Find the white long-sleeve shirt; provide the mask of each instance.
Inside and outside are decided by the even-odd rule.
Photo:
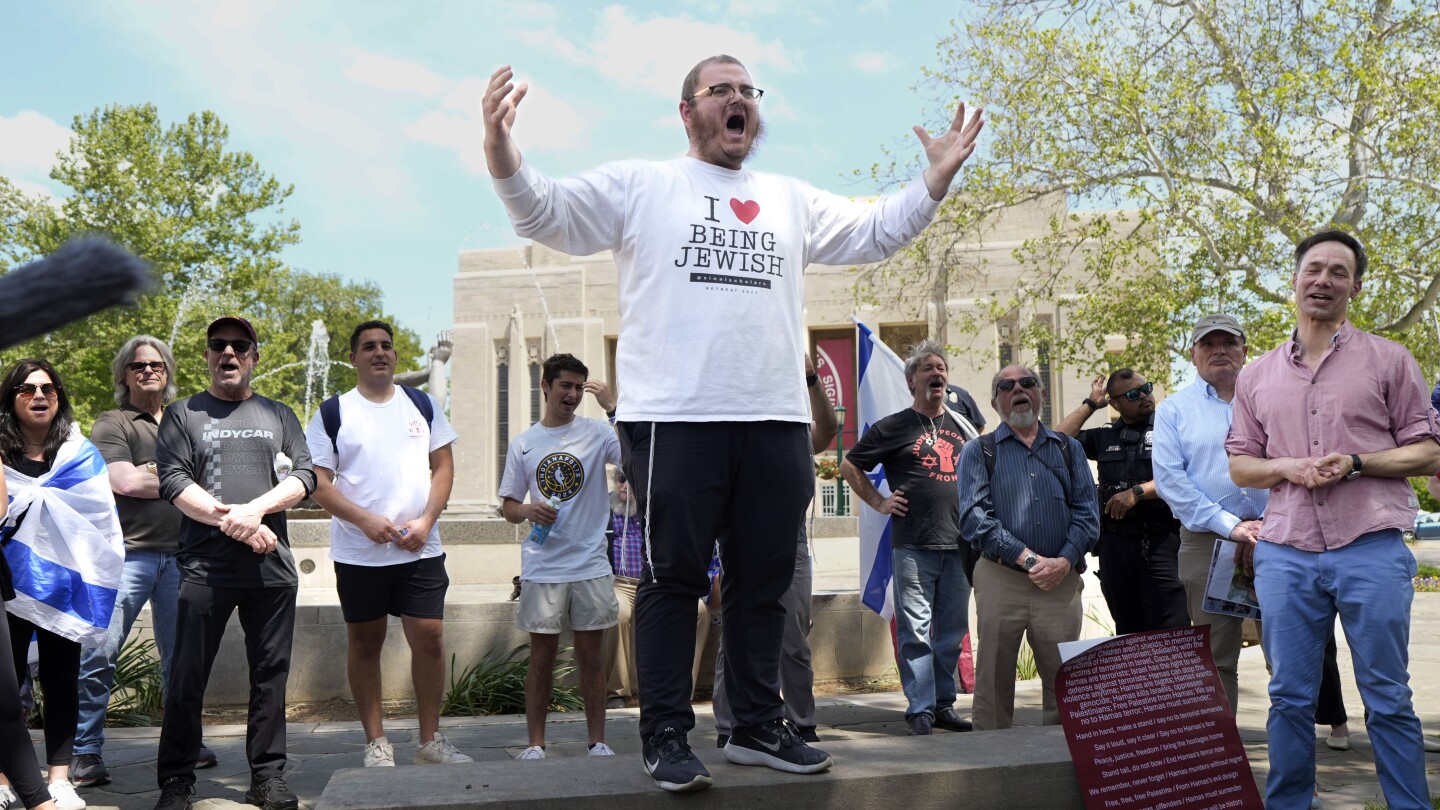
[[[686,157],[664,162],[628,161],[608,164],[578,176],[556,181],[523,164],[513,177],[493,181],[518,234],[574,256],[613,250],[617,267],[621,331],[617,348],[618,419],[625,421],[811,421],[804,380],[803,269],[811,263],[860,264],[884,260],[908,244],[930,223],[939,205],[919,181],[871,205],[819,191],[796,178],[721,167]]]

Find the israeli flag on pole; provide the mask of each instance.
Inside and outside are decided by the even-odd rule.
[[[882,418],[910,407],[913,401],[905,380],[902,360],[867,327],[856,319],[858,354],[857,414],[861,436]],[[893,615],[892,589],[891,524],[889,516],[880,514],[856,499],[859,530],[859,572],[862,603],[889,621]],[[883,498],[892,493],[882,464],[866,474]]]
[[[10,500],[4,531],[14,534],[4,546],[4,555],[11,570],[16,599],[6,604],[8,612],[86,647],[98,646],[105,638],[115,604],[124,562],[123,537],[104,461],[96,447],[81,435],[77,427],[60,449],[50,471],[35,479],[5,465],[4,474]]]

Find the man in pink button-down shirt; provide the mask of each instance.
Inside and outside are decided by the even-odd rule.
[[[1357,683],[1370,713],[1367,723],[1382,789],[1391,808],[1430,808],[1420,723],[1414,711],[1408,673],[1408,643],[1415,560],[1401,539],[1401,529],[1412,525],[1418,504],[1406,476],[1427,475],[1440,468],[1440,428],[1417,364],[1403,346],[1357,329],[1346,319],[1349,301],[1360,293],[1367,257],[1359,241],[1344,232],[1328,229],[1297,245],[1293,280],[1298,322],[1290,340],[1247,367],[1239,377],[1227,450],[1235,484],[1272,490],[1254,556],[1257,589],[1264,614],[1263,640],[1273,667],[1267,728],[1270,764],[1266,801],[1267,809],[1309,808],[1315,775],[1314,718],[1324,646],[1338,612],[1351,648]]]

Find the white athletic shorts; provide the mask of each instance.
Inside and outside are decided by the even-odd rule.
[[[613,576],[608,574],[601,577],[571,583],[546,583],[522,581],[516,625],[524,633],[559,634],[565,626],[578,631],[601,630],[617,625],[619,609],[613,586]]]

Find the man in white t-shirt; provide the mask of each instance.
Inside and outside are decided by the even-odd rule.
[[[510,131],[527,88],[506,65],[493,73],[482,102],[487,167],[517,234],[574,256],[612,250],[617,270],[620,325],[615,372],[624,394],[616,416],[627,459],[625,470],[646,521],[646,571],[637,592],[635,615],[642,751],[646,770],[661,790],[684,791],[708,788],[712,777],[690,748],[687,734],[694,727],[688,653],[693,644],[695,600],[708,589],[707,565],[718,537],[722,562],[726,692],[737,723],[723,754],[732,762],[808,774],[828,770],[832,758],[796,735],[786,722],[778,683],[785,610],[780,604],[792,581],[797,541],[814,486],[804,374],[803,272],[809,264],[852,265],[882,261],[909,243],[930,223],[983,126],[978,112],[967,120],[962,104],[947,131],[935,138],[915,127],[929,163],[918,181],[871,204],[824,193],[797,179],[745,168],[761,134],[761,90],[736,58],[720,54],[700,61],[683,80],[677,111],[691,145],[685,156],[669,161],[621,161],[557,182],[524,161]]]
[[[526,680],[526,710],[529,744],[518,759],[544,759],[546,718],[560,633],[567,626],[572,630],[589,737],[589,756],[611,756],[614,752],[604,743],[606,698],[602,648],[603,632],[617,623],[618,609],[605,536],[610,513],[605,465],[621,463],[618,435],[605,421],[576,417],[575,410],[588,390],[607,413],[613,412],[616,402],[604,382],[588,380],[588,368],[571,354],[557,354],[543,361],[541,388],[547,402],[542,420],[511,441],[499,490],[504,517],[512,523],[530,522],[535,528],[522,544],[521,590],[516,625],[530,636],[531,655]]]
[[[394,766],[394,752],[382,726],[380,658],[390,615],[399,616],[410,650],[420,732],[414,764],[472,763],[438,732],[445,669],[443,618],[448,581],[437,523],[451,492],[454,470],[451,444],[458,438],[436,401],[427,394],[394,384],[397,361],[391,325],[373,319],[356,326],[350,338],[350,361],[357,372],[357,388],[323,402],[306,431],[306,441],[314,460],[318,486],[311,497],[331,514],[331,552],[342,610],[347,626],[347,673],[366,739],[364,767]]]

